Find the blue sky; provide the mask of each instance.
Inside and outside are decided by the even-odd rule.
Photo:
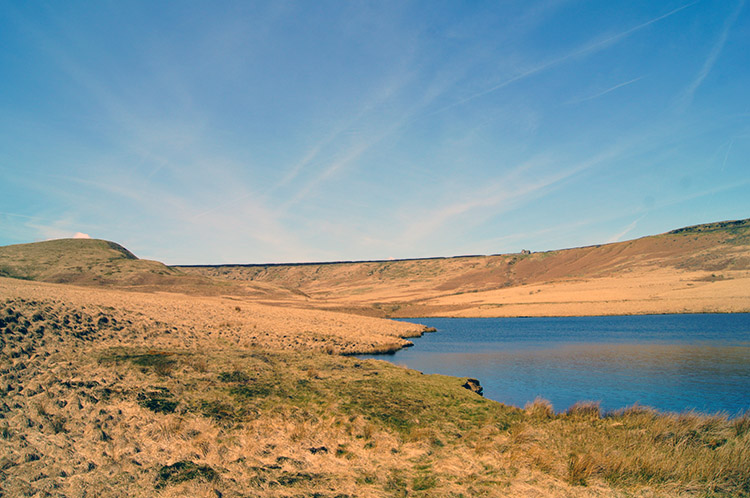
[[[750,7],[742,0],[557,0],[442,2],[418,2],[244,2],[159,2],[143,1],[0,2],[0,246],[84,234],[121,243],[139,256],[172,264],[276,262],[380,259],[545,250],[624,240],[698,223],[750,217]]]

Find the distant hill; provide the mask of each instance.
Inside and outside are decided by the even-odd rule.
[[[41,242],[0,247],[0,276],[60,283],[70,283],[131,284],[142,283],[149,279],[156,280],[162,277],[182,273],[159,262],[141,260],[119,244],[102,240],[90,239],[61,239]]]
[[[109,241],[93,239],[59,239],[34,243],[4,246],[0,247],[0,276],[28,280],[89,286],[96,286],[154,291],[169,291],[203,295],[230,294],[240,295],[273,296],[283,295],[287,292],[267,284],[247,284],[227,282],[199,275],[188,274],[179,269],[169,267],[160,262],[140,259],[121,245]]]
[[[380,317],[605,315],[609,314],[750,311],[750,219],[689,226],[658,235],[623,242],[552,251],[478,256],[442,257],[409,260],[288,264],[266,264],[168,267],[162,263],[140,259],[115,242],[86,239],[67,239],[0,247],[0,277],[80,285],[205,295],[232,295],[255,299],[263,303],[289,307],[325,309]]]
[[[429,282],[442,291],[474,291],[574,277],[581,278],[609,275],[648,264],[685,269],[716,271],[728,269],[741,270],[750,269],[750,256],[745,249],[750,243],[750,219],[735,221],[721,222],[682,228],[658,235],[622,242],[553,251],[477,256],[435,257],[437,258],[328,263],[179,266],[184,271],[235,280],[266,281],[312,289],[318,286],[329,286],[358,288],[362,285],[379,285],[397,282]]]
[[[564,297],[547,302],[527,293],[540,289],[526,290],[527,296],[507,296],[509,290],[543,285],[548,287],[553,283],[568,284],[616,278],[637,287],[623,290],[610,301],[642,300],[638,307],[623,312],[661,312],[658,306],[652,306],[644,301],[663,299],[658,296],[651,298],[643,294],[647,288],[660,293],[680,289],[680,278],[705,282],[741,279],[750,268],[750,219],[685,227],[662,234],[623,242],[554,251],[493,255],[386,261],[257,265],[179,266],[185,272],[233,281],[263,282],[294,289],[329,307],[363,313],[392,316],[454,315],[465,313],[477,316],[525,313],[515,308],[508,308],[509,304],[538,304],[537,309],[524,308],[532,314],[544,314],[540,307],[546,303],[553,314],[586,314],[586,310],[564,311],[559,306]],[[691,311],[728,309],[691,301],[685,309]],[[731,304],[750,311],[750,285],[747,286],[748,302]],[[636,276],[651,277],[651,283],[635,282]],[[741,299],[745,296],[740,289],[728,297]],[[653,285],[666,284],[655,290]],[[638,295],[638,287],[645,289]],[[589,296],[593,303],[597,296]],[[676,311],[668,307],[663,311]]]

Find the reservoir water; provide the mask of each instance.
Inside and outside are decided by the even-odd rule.
[[[750,408],[750,314],[694,314],[600,317],[490,318],[423,318],[404,320],[434,327],[439,331],[412,340],[416,346],[388,355],[360,356],[381,359],[424,372],[480,379],[485,397],[521,407],[538,396],[551,401],[556,411],[563,411],[577,401],[599,401],[604,410],[614,410],[638,403],[665,411],[678,412],[693,410],[705,413],[725,412],[732,417]]]

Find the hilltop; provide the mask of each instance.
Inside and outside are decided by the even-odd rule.
[[[389,261],[253,265],[180,266],[185,273],[210,277],[232,282],[261,282],[297,291],[294,298],[277,304],[339,310],[375,316],[398,317],[433,316],[487,316],[578,315],[689,312],[727,312],[750,311],[750,219],[712,223],[677,229],[666,233],[623,242],[554,251]]]
[[[197,275],[190,275],[177,268],[172,268],[160,262],[140,259],[127,249],[114,242],[94,239],[59,239],[33,243],[4,246],[0,247],[0,276],[26,280],[83,286],[150,291],[175,292],[197,295],[229,295],[283,298],[290,292],[275,286],[262,283],[247,283],[229,282]]]
[[[179,272],[159,262],[142,260],[117,243],[93,239],[59,239],[41,242],[0,247],[0,276],[23,279],[62,283],[89,284],[114,284],[127,285],[145,283],[150,279],[157,282],[161,277],[177,275]]]

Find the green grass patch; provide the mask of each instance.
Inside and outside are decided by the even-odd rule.
[[[140,401],[139,404],[145,408],[157,413],[173,413],[175,410],[178,404],[176,401],[171,400],[167,398],[157,397],[148,397]]]
[[[150,351],[143,353],[138,351],[112,350],[107,353],[101,355],[99,359],[100,363],[121,362],[129,362],[140,367],[142,371],[152,370],[160,375],[169,376],[177,365],[176,357],[177,353],[164,351]]]
[[[250,377],[243,371],[236,370],[229,372],[221,372],[219,375],[219,381],[227,383],[245,383],[250,381]]]
[[[218,479],[219,475],[214,469],[206,465],[199,465],[191,461],[180,461],[170,465],[164,466],[159,469],[157,473],[155,485],[157,489],[191,480],[210,481]]]
[[[248,399],[267,397],[273,393],[272,387],[268,385],[256,383],[251,383],[230,388],[230,393],[235,396]]]
[[[234,405],[229,403],[216,400],[203,400],[200,404],[200,411],[203,416],[208,417],[220,422],[233,422],[239,420],[243,414],[237,410],[236,410]]]

